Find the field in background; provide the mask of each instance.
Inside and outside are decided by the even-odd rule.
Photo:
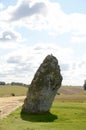
[[[82,88],[84,87],[78,86],[63,86],[58,90],[58,94],[59,94],[61,95],[57,95],[55,98],[56,101],[67,102],[81,102],[86,101],[86,91]]]
[[[19,86],[13,85],[15,86],[11,85],[13,86],[9,85],[4,85],[6,86],[0,86],[0,97],[9,96],[11,96],[12,92],[13,94],[14,92],[15,96],[21,96],[26,95],[26,93],[28,89],[27,87]],[[78,86],[63,86],[58,90],[58,94],[59,93],[62,95],[67,95],[80,94],[82,93],[82,95],[84,91],[85,92],[83,88],[84,87]]]
[[[69,101],[70,102],[71,101],[78,102],[76,101],[81,102],[86,101],[86,91],[82,88],[84,87],[78,86],[63,86],[58,90],[57,95],[55,98],[56,101],[60,101],[64,102],[65,101]],[[0,86],[0,97],[4,97],[17,96],[25,96],[28,90],[28,88],[27,87],[19,86]]]
[[[84,90],[82,86],[61,86],[59,90],[57,91],[60,93],[64,95],[71,95],[76,94],[80,94],[84,92]]]
[[[15,96],[22,96],[26,95],[28,87],[27,89],[27,87],[19,86],[0,86],[0,97],[4,97]]]

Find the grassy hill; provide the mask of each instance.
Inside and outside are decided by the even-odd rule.
[[[11,96],[14,94],[14,96],[22,96],[26,95],[28,88],[29,87],[17,86],[5,85],[7,86],[0,86],[0,97]],[[79,86],[63,86],[58,90],[58,94],[59,92],[60,96],[63,95],[67,95],[65,96],[70,95],[72,95],[70,96],[75,95],[85,95],[85,91],[84,91],[83,87]]]
[[[26,95],[26,93],[28,88],[27,87],[19,86],[9,86],[5,85],[7,86],[0,86],[0,97],[14,96],[22,96]]]
[[[84,90],[82,86],[62,86],[59,90],[58,92],[65,95],[70,95],[82,93],[84,92]]]
[[[61,95],[57,95],[55,98],[55,100],[65,102],[81,102],[86,101],[86,91],[82,88],[84,87],[78,86],[62,86],[58,91],[58,93]]]

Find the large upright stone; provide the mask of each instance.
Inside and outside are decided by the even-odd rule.
[[[44,60],[43,62],[38,69],[36,73],[28,90],[27,96],[24,102],[23,109],[22,107],[22,112],[33,113],[38,113],[47,112],[49,111],[53,101],[58,89],[60,88],[62,80],[62,77],[60,73],[60,68],[58,64],[58,60],[53,56],[52,55],[48,55]]]

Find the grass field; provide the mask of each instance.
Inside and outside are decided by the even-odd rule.
[[[12,96],[14,94],[16,96],[21,96],[26,95],[27,89],[26,87],[16,86],[0,86],[0,97]]]
[[[86,93],[82,88],[78,87],[64,87],[66,88],[61,88],[59,92],[60,92],[60,95],[57,95],[51,108],[50,113],[36,115],[30,114],[21,113],[21,107],[16,110],[16,111],[12,113],[8,116],[5,118],[0,120],[0,130],[86,130]]]
[[[54,102],[52,107],[50,113],[44,114],[35,115],[27,114],[21,114],[21,108],[18,109],[14,112],[8,116],[8,117],[1,120],[0,121],[0,130],[86,130],[86,102],[81,103],[69,102],[58,102],[60,103]]]

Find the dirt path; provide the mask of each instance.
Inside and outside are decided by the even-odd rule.
[[[16,109],[17,108],[23,104],[22,100],[24,100],[25,96],[19,96],[17,97],[8,97],[0,98],[0,119],[6,116]]]

